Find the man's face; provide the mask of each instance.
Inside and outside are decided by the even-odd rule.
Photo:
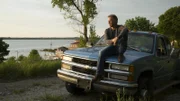
[[[116,25],[116,21],[117,20],[113,19],[113,17],[108,17],[108,23],[110,27],[112,27]]]

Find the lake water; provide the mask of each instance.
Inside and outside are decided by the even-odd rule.
[[[71,45],[69,44],[75,41],[74,39],[56,39],[52,40],[48,39],[44,40],[40,39],[38,40],[36,39],[32,40],[34,39],[28,40],[30,39],[26,40],[11,40],[5,39],[7,40],[2,40],[9,44],[9,46],[8,50],[10,50],[10,52],[8,56],[6,57],[10,57],[13,56],[17,57],[21,55],[28,56],[30,51],[33,49],[37,49],[42,57],[45,55],[51,54],[50,53],[41,51],[39,50],[46,49],[50,49],[50,48],[52,49],[57,48],[63,46],[69,47]]]

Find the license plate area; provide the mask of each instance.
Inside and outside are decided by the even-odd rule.
[[[91,90],[91,80],[88,80],[78,79],[77,87],[82,88],[83,88],[87,91]]]

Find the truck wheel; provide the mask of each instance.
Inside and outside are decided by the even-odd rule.
[[[81,95],[85,93],[85,90],[81,88],[76,87],[76,85],[68,82],[65,83],[66,87],[66,90],[70,93],[74,95]]]
[[[141,99],[144,101],[144,100],[147,101],[152,101],[153,99],[153,94],[154,90],[153,85],[153,79],[151,78],[144,77],[140,77],[139,81],[138,82],[138,90],[136,94],[135,95],[134,101],[135,99],[135,101],[139,101]]]

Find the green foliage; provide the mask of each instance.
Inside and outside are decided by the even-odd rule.
[[[116,92],[116,97],[111,95],[112,94],[103,94],[100,99],[100,101],[152,101],[147,98],[148,99],[144,98],[140,98],[139,100],[135,99],[132,95],[127,95],[124,89],[120,89],[122,90],[118,89]],[[153,101],[157,101],[155,100],[151,100]]]
[[[92,21],[96,16],[98,14],[97,11],[96,2],[97,4],[98,0],[52,0],[51,2],[53,6],[53,7],[58,6],[61,11],[63,11],[64,15],[64,16],[65,19],[69,19],[73,21],[73,23],[77,23],[76,24],[81,26],[85,28],[84,29],[83,31],[79,31],[80,34],[83,34],[84,37],[86,42],[88,41],[87,32],[87,27]]]
[[[126,20],[125,24],[128,28],[128,29],[132,30],[145,31],[152,31],[156,32],[157,30],[155,26],[154,27],[155,24],[151,22],[149,21],[151,20],[147,20],[145,17],[141,17],[140,16],[130,19]]]
[[[119,88],[116,92],[117,100],[118,101],[134,101],[134,98],[132,96],[126,97],[125,93],[126,95],[126,93],[124,89],[123,90],[122,92]],[[140,99],[140,101],[141,101],[141,100]]]
[[[27,58],[26,58],[19,62],[15,60],[12,59],[14,58],[9,58],[7,61],[0,64],[0,79],[9,80],[15,80],[24,78],[28,78],[41,76],[45,76],[56,75],[56,71],[59,67],[60,69],[60,63],[62,62],[58,61],[49,61],[45,60],[32,62],[32,61]]]
[[[93,44],[94,44],[101,38],[97,35],[96,34],[95,26],[91,25],[93,26],[90,26],[90,30],[89,41]]]
[[[21,55],[16,59],[19,61],[21,61],[27,58],[28,57],[26,57],[22,55]]]
[[[168,36],[171,38],[173,39],[171,40],[176,40],[180,41],[180,6],[176,6],[178,7],[173,7],[169,9],[163,14],[159,16],[159,21],[158,28],[159,32]]]
[[[4,56],[7,56],[9,53],[9,51],[7,50],[9,46],[8,44],[3,41],[4,40],[0,38],[0,63],[4,61],[5,60]]]
[[[26,93],[24,92],[28,91],[28,89],[24,89],[20,88],[22,89],[12,89],[12,91],[13,93],[18,95],[19,94]]]
[[[16,61],[16,57],[12,56],[13,57],[10,57],[6,60],[9,61]]]
[[[82,36],[80,36],[78,47],[86,47],[86,41],[84,37]]]
[[[42,60],[41,56],[40,56],[38,51],[34,49],[32,51],[31,49],[30,55],[29,53],[28,59],[32,61],[38,61]]]
[[[38,101],[62,101],[62,96],[60,96],[49,94],[45,94],[45,96],[40,96],[38,99],[37,97]]]
[[[93,1],[95,0],[52,0],[52,2],[51,2],[53,6],[53,7],[58,6],[62,12],[63,9],[64,13],[64,17],[67,19],[70,19],[78,22],[82,24],[86,24],[86,25],[90,23],[90,21],[94,19],[97,14],[97,8],[95,2],[96,4],[98,0]]]
[[[93,44],[95,44],[100,38],[97,34],[96,36],[96,32],[95,27],[96,26],[92,25],[90,27],[89,34],[90,32],[89,38],[89,42]],[[86,47],[86,41],[84,37],[82,36],[81,35],[79,40],[80,42],[78,46],[79,47]]]

